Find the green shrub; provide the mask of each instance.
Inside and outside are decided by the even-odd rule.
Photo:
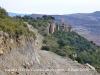
[[[23,23],[23,26],[26,27],[27,27],[27,24]]]
[[[41,50],[45,50],[50,51],[50,46],[42,46]]]
[[[46,44],[47,44],[47,40],[43,40],[43,43]]]
[[[54,53],[55,53],[61,56],[66,56],[66,54],[63,50],[59,49],[55,50],[54,49]]]
[[[0,7],[0,18],[4,18],[3,19],[8,17],[8,14],[5,9]]]
[[[4,9],[0,7],[0,30],[1,30],[8,33],[8,34],[12,36],[17,34],[21,35],[30,36],[31,38],[31,36],[35,38],[35,37],[34,33],[30,31],[26,23],[24,23],[24,22],[21,17],[22,16],[10,17],[9,18],[8,14],[5,9]],[[27,16],[26,15],[26,17],[27,17]]]
[[[80,57],[76,57],[75,60],[79,62],[78,63],[84,64],[83,63],[82,58]]]
[[[45,37],[49,34],[46,33],[44,33],[43,36]]]
[[[75,59],[71,53],[69,56],[70,59],[74,60]]]
[[[58,43],[60,47],[64,47],[66,44],[67,43],[63,40],[58,40]]]

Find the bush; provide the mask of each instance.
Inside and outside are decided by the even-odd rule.
[[[50,51],[50,47],[48,46],[42,46],[41,50],[45,50]]]
[[[83,63],[82,58],[80,57],[76,57],[75,60],[79,62],[78,63],[84,64]]]
[[[69,57],[70,59],[74,60],[74,58],[72,54],[70,54]]]
[[[60,47],[64,47],[66,44],[67,43],[63,40],[58,40],[58,43]]]
[[[46,37],[47,35],[48,34],[44,33],[43,36]]]
[[[0,7],[0,32],[1,30],[5,32],[6,32],[10,35],[12,36],[17,34],[18,35],[23,35],[35,38],[35,34],[34,33],[30,31],[26,23],[24,23],[24,21],[20,18],[22,17],[11,17],[7,16],[8,12],[7,14],[6,10]]]
[[[3,19],[8,17],[8,14],[5,9],[0,7],[0,18],[4,18]]]
[[[46,44],[47,44],[47,40],[43,40],[43,43]]]
[[[53,52],[61,56],[66,56],[66,53],[62,50],[60,49],[58,49]]]

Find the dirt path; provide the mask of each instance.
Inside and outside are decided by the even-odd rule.
[[[36,38],[37,50],[40,50],[43,44],[42,42],[43,42],[44,38],[40,33],[39,35],[38,30],[31,25],[30,26],[27,22],[28,28],[29,26],[30,31],[34,32],[36,36]]]

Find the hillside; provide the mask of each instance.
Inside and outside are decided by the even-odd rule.
[[[100,34],[99,36],[100,30],[98,29],[100,26],[100,11],[96,11],[92,13],[78,13],[74,14],[62,15],[53,15],[51,16],[55,17],[57,23],[60,23],[62,18],[64,19],[65,23],[71,24],[73,26],[73,30],[77,32],[81,35],[85,37],[86,34],[88,34],[93,37],[94,35],[98,38],[100,38]],[[42,14],[30,14],[30,16],[34,18],[38,17],[42,17],[44,15]],[[99,39],[96,39],[96,40],[92,38],[93,39],[89,39],[87,36],[86,38],[88,39],[95,42],[95,43],[99,45]],[[20,14],[10,13],[9,11],[9,15],[11,16],[14,15],[12,16],[18,15],[23,16],[28,14]]]
[[[99,29],[100,27],[100,11],[96,11],[92,13],[78,13],[74,14],[62,15],[53,15],[51,16],[55,17],[57,23],[60,23],[62,18],[64,19],[65,23],[73,25],[72,26],[74,31],[75,31],[81,35],[86,38],[90,41],[92,41],[96,43],[98,45],[100,45],[100,38],[99,40],[100,36],[100,33],[99,35],[100,31]],[[37,15],[41,15],[42,14],[33,14],[29,16],[36,18],[37,17],[42,17]],[[90,36],[91,36],[91,38],[87,37]]]
[[[100,52],[100,47],[96,45],[92,42],[90,42],[76,33],[76,32],[71,31],[71,25],[63,24],[61,26],[57,26],[59,25],[55,23],[55,19],[54,17],[45,15],[40,18],[39,17],[35,18],[28,16],[20,17],[22,16],[9,17],[8,14],[5,9],[1,8],[0,9],[0,33],[0,75],[81,75],[100,75],[98,72],[100,72],[100,64],[99,60],[100,60],[99,56]],[[49,31],[48,29],[49,27]]]
[[[53,22],[53,20],[49,18],[48,20],[48,15],[45,21],[44,17],[40,18],[32,18],[28,16],[27,15],[27,19],[26,16],[21,18],[24,18],[22,19],[28,22],[30,24],[32,24],[32,26],[38,29],[39,33],[43,35],[45,39],[44,39],[43,43],[47,45],[45,46],[43,46],[42,49],[46,49],[47,51],[51,51],[59,55],[66,57],[66,56],[71,58],[72,60],[76,60],[83,64],[88,63],[92,65],[96,68],[97,68],[98,71],[100,71],[99,69],[100,65],[100,61],[98,60],[100,60],[99,56],[100,57],[99,55],[100,51],[100,46],[98,46],[94,43],[92,41],[90,42],[86,39],[79,35],[75,32],[66,32],[62,30],[56,30],[53,34],[49,35],[51,34],[48,35],[47,28],[47,23],[49,22]],[[74,55],[77,55],[77,57],[72,56]]]
[[[93,68],[89,65],[88,64],[84,65],[82,65],[76,62],[77,61],[72,61],[71,59],[59,56],[54,53],[47,51],[43,51],[38,48],[39,46],[38,44],[38,47],[35,43],[34,39],[31,38],[31,39],[23,37],[22,38],[20,41],[22,43],[19,43],[15,42],[15,40],[13,40],[14,42],[8,41],[8,43],[5,43],[4,47],[6,47],[7,44],[7,48],[4,54],[0,56],[0,64],[3,64],[1,65],[0,66],[0,75],[76,75],[74,74],[79,75],[100,75],[100,74],[96,72],[94,68]],[[32,31],[37,30],[33,27],[32,27],[28,24],[29,29]],[[37,41],[39,44],[40,44],[40,41],[38,41],[39,40],[41,39],[37,38]],[[35,32],[33,33],[41,35],[39,33]],[[8,39],[12,39],[14,38],[10,38]],[[38,35],[35,36],[38,37]],[[39,36],[42,37],[44,36]],[[6,39],[5,41],[7,41]],[[10,46],[10,50],[9,48]],[[18,47],[17,45],[18,44]]]
[[[67,15],[54,15],[55,18],[58,19],[64,18],[65,22],[71,24],[75,27],[82,26],[82,27],[87,29],[91,34],[99,35],[100,32],[98,28],[99,28],[100,24],[100,14],[99,16],[100,12],[98,11],[91,13],[79,13]]]
[[[33,32],[29,31],[29,27],[28,29],[26,22],[25,24],[24,21],[22,19],[18,19],[14,17],[9,17],[8,14],[5,9],[4,9],[0,7],[0,31],[3,31],[7,33],[11,36],[13,37],[14,36],[19,36],[20,35],[29,36],[27,37],[32,36],[35,38],[35,36]]]

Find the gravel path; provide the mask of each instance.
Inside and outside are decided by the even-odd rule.
[[[28,24],[28,26],[30,30],[31,31],[35,33],[36,37],[36,43],[38,46],[37,45],[37,50],[40,50],[43,44],[42,42],[43,42],[44,38],[40,33],[39,35],[38,30],[31,25]]]

